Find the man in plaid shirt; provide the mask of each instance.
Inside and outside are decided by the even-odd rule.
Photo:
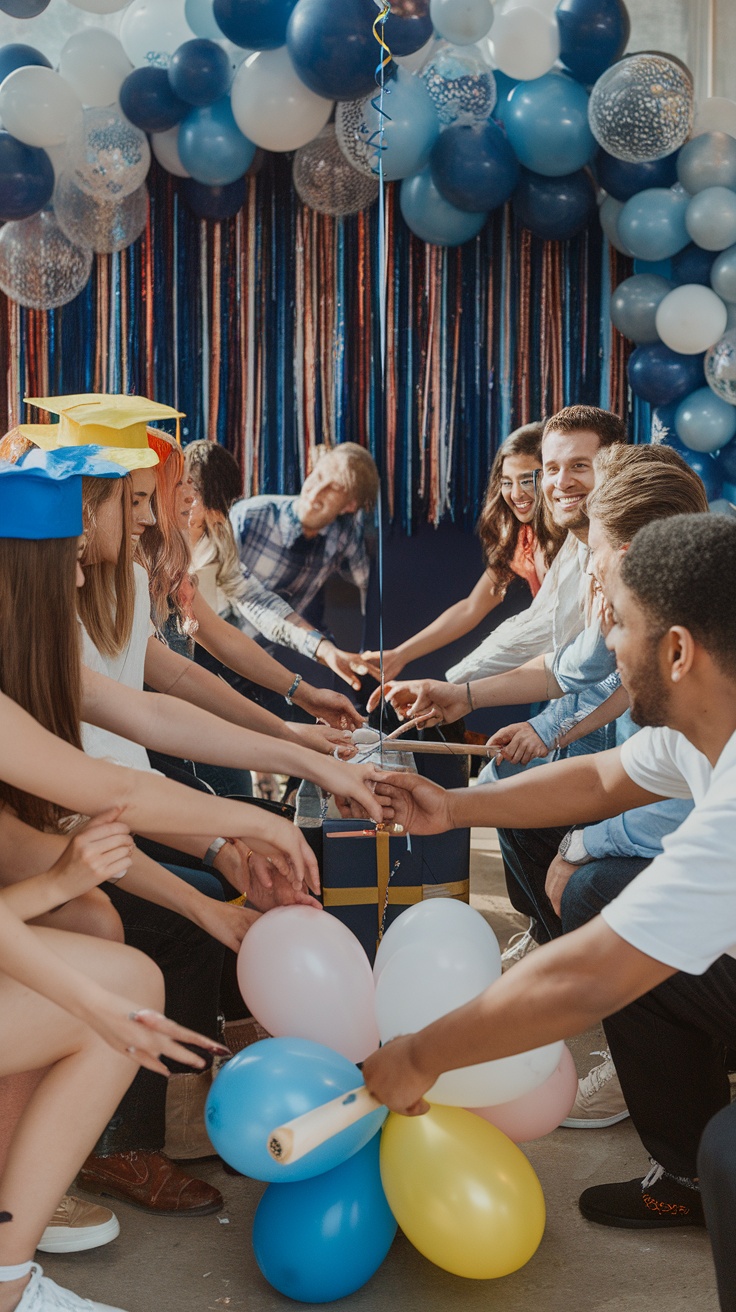
[[[329,578],[336,573],[355,584],[361,595],[361,606],[364,610],[369,574],[369,563],[364,540],[364,513],[372,511],[378,494],[378,473],[371,455],[356,443],[343,443],[332,449],[318,448],[319,457],[297,496],[257,496],[235,502],[229,514],[242,564],[264,585],[258,603],[268,607],[267,592],[272,596],[272,609],[282,617],[284,599],[292,606],[291,622],[308,631],[310,641],[304,652],[332,670],[358,691],[361,684],[352,667],[360,662],[357,654],[341,651],[325,636],[302,617]],[[259,632],[241,619],[240,626],[258,641]]]

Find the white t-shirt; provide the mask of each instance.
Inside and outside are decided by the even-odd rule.
[[[135,600],[132,630],[129,642],[117,656],[108,657],[99,652],[84,628],[82,626],[82,659],[83,665],[137,691],[143,691],[145,657],[148,640],[154,630],[150,617],[149,581],[145,569],[134,562]],[[85,752],[93,757],[106,759],[140,770],[151,771],[147,752],[143,746],[99,727],[82,723],[82,741]]]
[[[696,805],[678,829],[663,839],[663,852],[601,913],[604,920],[622,939],[653,958],[686,973],[701,974],[723,953],[736,957],[736,854],[733,847],[736,834],[736,733],[728,740],[715,767],[682,735],[667,728],[643,729],[621,747],[621,761],[628,775],[640,786],[665,797],[693,798]]]

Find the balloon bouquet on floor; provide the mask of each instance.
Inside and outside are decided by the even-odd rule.
[[[465,903],[438,897],[408,908],[390,926],[380,942],[373,971],[359,941],[338,919],[316,908],[286,907],[270,911],[250,931],[239,952],[238,977],[247,1007],[273,1036],[250,1047],[221,1068],[207,1101],[206,1124],[214,1148],[238,1172],[269,1183],[255,1213],[253,1249],[262,1274],[280,1292],[302,1302],[325,1302],[350,1295],[368,1281],[386,1258],[398,1226],[422,1255],[449,1272],[472,1279],[496,1279],[519,1269],[535,1254],[546,1224],[543,1194],[533,1168],[516,1144],[549,1133],[569,1114],[578,1088],[572,1057],[562,1043],[443,1074],[427,1095],[432,1110],[417,1119],[389,1114],[366,1093],[357,1064],[396,1034],[412,1032],[472,999],[501,975],[500,953],[494,934],[482,916]]]

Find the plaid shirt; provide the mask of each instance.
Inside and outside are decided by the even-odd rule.
[[[336,573],[355,584],[361,595],[361,607],[364,611],[370,566],[364,540],[363,512],[343,515],[313,538],[305,538],[296,511],[297,497],[263,495],[238,501],[231,509],[230,518],[242,564],[261,584],[261,606],[269,604],[263,594],[269,592],[272,598],[271,609],[282,619],[284,599],[298,615],[305,611],[329,578]],[[254,637],[258,637],[258,630],[241,620],[241,626]],[[320,637],[314,636],[315,648]]]

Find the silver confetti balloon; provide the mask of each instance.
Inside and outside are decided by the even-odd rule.
[[[150,167],[151,153],[146,134],[129,122],[114,105],[86,110],[77,127],[67,139],[66,170],[71,172],[77,185],[84,191],[107,200],[118,200],[137,190],[144,181]]]
[[[29,309],[50,310],[70,302],[81,292],[89,280],[93,259],[91,251],[73,244],[62,231],[53,212],[45,210],[29,218],[5,224],[0,231],[0,288],[10,299]]]
[[[736,330],[727,331],[706,353],[704,365],[706,379],[711,389],[723,400],[736,407]]]
[[[63,172],[57,181],[54,196],[54,206],[60,227],[70,240],[97,253],[112,253],[126,248],[140,236],[146,225],[148,210],[148,193],[144,182],[135,192],[116,201],[93,196],[79,188],[71,174]]]
[[[656,54],[643,53],[624,58],[607,70],[594,85],[589,102],[589,123],[596,140],[610,155],[631,163],[654,161],[674,152],[687,140],[692,126],[694,107],[692,80],[684,66],[678,61]]]
[[[376,175],[367,176],[351,166],[339,146],[333,124],[329,124],[310,142],[296,151],[293,166],[293,182],[300,199],[311,208],[322,213],[338,217],[359,212],[371,205],[378,195],[379,183]]]
[[[475,47],[459,47],[445,44],[423,68],[420,75],[432,99],[441,123],[445,126],[457,124],[471,124],[487,120],[496,104],[497,96],[496,84],[491,69]]]

